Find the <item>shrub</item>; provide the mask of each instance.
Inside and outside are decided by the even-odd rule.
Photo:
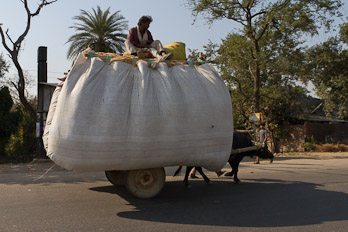
[[[305,141],[304,148],[305,146],[305,151],[311,151],[315,149],[316,145],[316,144],[313,134],[311,137],[307,137],[306,136]]]
[[[6,145],[10,139],[11,133],[15,132],[19,121],[20,119],[19,113],[12,110],[13,103],[8,87],[4,86],[0,88],[0,156],[4,156],[5,154],[5,149]]]
[[[27,111],[24,110],[22,106],[18,106],[17,110],[21,113],[21,120],[19,123],[18,128],[16,132],[12,133],[8,143],[6,147],[6,152],[7,156],[14,156],[18,157],[23,156],[34,156],[36,153],[36,141],[35,122]]]
[[[348,146],[343,144],[322,144],[318,145],[315,145],[315,151],[322,152],[344,152],[348,151]]]

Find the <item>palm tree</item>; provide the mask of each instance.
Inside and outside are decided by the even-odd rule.
[[[110,6],[104,13],[98,5],[96,11],[93,7],[92,12],[88,12],[84,10],[80,10],[81,14],[72,18],[76,21],[73,26],[69,27],[75,29],[76,33],[68,39],[67,43],[71,43],[70,47],[67,54],[67,58],[71,59],[77,55],[82,51],[88,47],[89,45],[93,45],[95,51],[102,52],[112,52],[116,53],[119,52],[123,52],[124,48],[124,42],[128,35],[121,32],[128,29],[128,22],[120,13],[120,11],[117,11],[111,15],[110,10]]]

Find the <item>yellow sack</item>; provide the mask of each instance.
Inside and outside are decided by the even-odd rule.
[[[185,43],[179,42],[174,42],[163,46],[167,54],[168,53],[172,53],[173,55],[172,60],[186,60],[185,45]]]

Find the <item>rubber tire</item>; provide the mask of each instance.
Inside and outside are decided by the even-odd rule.
[[[165,177],[166,177],[164,168],[141,169],[135,170],[131,170],[127,171],[126,176],[126,187],[129,192],[137,198],[146,199],[152,198],[159,194],[163,188],[165,183]]]
[[[116,186],[125,186],[126,178],[126,171],[112,170],[114,171],[105,171],[105,174],[110,183],[111,183]]]

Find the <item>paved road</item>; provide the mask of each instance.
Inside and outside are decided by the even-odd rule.
[[[102,173],[79,173],[64,171],[55,165],[45,176],[41,176],[53,163],[33,164],[16,166],[0,165],[0,231],[84,231],[155,231],[198,231],[202,232],[227,231],[297,231],[348,231],[348,157],[323,158],[277,158],[273,164],[264,161],[259,165],[254,165],[251,159],[241,163],[239,176],[242,181],[239,185],[234,184],[231,178],[225,177],[217,178],[214,172],[206,172],[212,180],[212,184],[206,184],[201,180],[191,180],[192,189],[184,189],[181,177],[168,177],[165,187],[159,196],[150,200],[141,200],[130,196],[124,188],[115,188],[111,186]]]

